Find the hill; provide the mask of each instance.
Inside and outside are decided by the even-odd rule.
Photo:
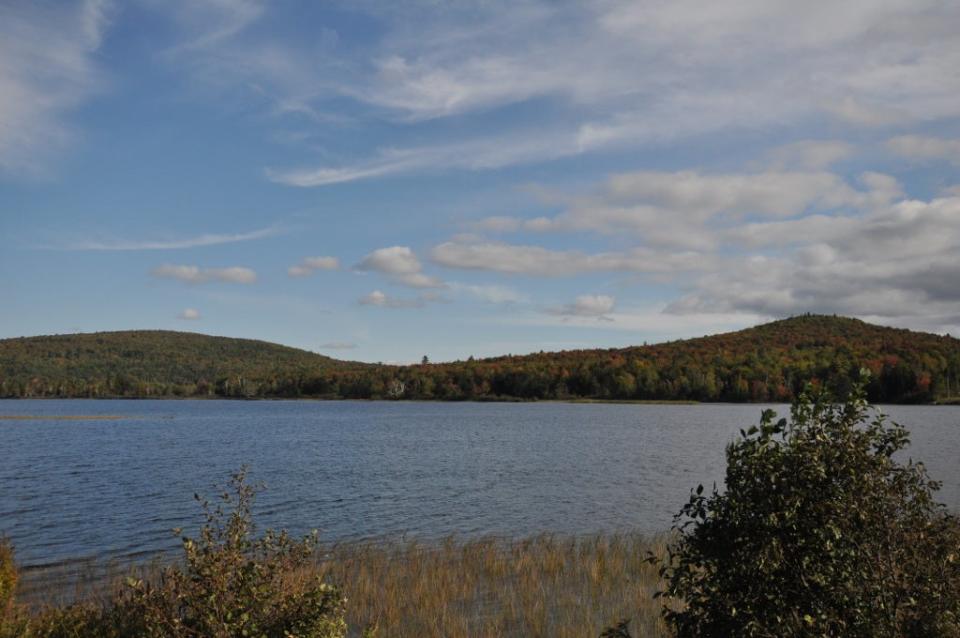
[[[741,401],[790,401],[809,382],[831,386],[841,392],[859,377],[862,367],[871,370],[870,399],[881,402],[930,402],[960,395],[960,341],[951,337],[878,326],[844,317],[804,315],[730,333],[652,345],[613,349],[578,350],[411,366],[372,365],[339,361],[313,353],[259,341],[160,331],[119,332],[0,340],[0,396],[196,396],[366,398],[459,400],[564,399]]]
[[[347,364],[319,354],[262,341],[212,336],[193,333],[157,330],[153,331],[127,331],[30,337],[0,340],[0,396],[54,396],[77,397],[118,396],[149,397],[153,396],[270,395],[276,383]]]
[[[390,396],[425,399],[554,399],[744,401],[791,401],[808,382],[829,385],[842,394],[865,368],[871,371],[870,400],[882,402],[930,402],[960,395],[960,341],[951,337],[878,326],[854,319],[833,316],[803,315],[729,333],[653,345],[613,349],[578,350],[395,368],[375,367],[362,371],[348,370],[332,371],[322,379],[322,391],[339,396],[373,398]]]

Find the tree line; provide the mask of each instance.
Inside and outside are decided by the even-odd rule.
[[[260,342],[244,342],[240,352],[207,342],[223,338],[198,336],[205,345],[176,345],[175,333],[160,333],[169,347],[148,356],[141,345],[130,345],[133,355],[114,352],[118,346],[105,337],[102,346],[115,355],[108,357],[95,351],[79,357],[80,365],[64,364],[64,350],[52,349],[38,361],[20,356],[16,367],[8,364],[5,342],[0,342],[0,395],[7,397],[197,397],[458,400],[680,400],[734,402],[790,402],[810,383],[843,393],[860,380],[861,370],[868,370],[867,395],[873,402],[922,403],[960,396],[960,339],[878,326],[842,317],[804,315],[736,332],[653,345],[614,349],[579,350],[405,366],[341,362],[311,353]]]

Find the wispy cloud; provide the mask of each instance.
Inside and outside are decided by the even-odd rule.
[[[249,268],[237,266],[222,268],[203,268],[193,265],[180,265],[164,264],[152,270],[151,274],[156,277],[173,279],[192,284],[198,284],[212,282],[218,282],[242,284],[251,284],[256,282],[257,277],[255,271]]]
[[[245,233],[223,234],[210,233],[187,238],[160,240],[131,240],[123,239],[101,240],[85,240],[66,243],[61,247],[68,250],[89,251],[131,251],[154,250],[174,250],[250,241],[282,234],[283,230],[276,226],[269,227]]]
[[[49,156],[63,149],[75,136],[65,117],[70,110],[80,105],[104,87],[105,81],[95,59],[109,21],[111,3],[105,0],[87,0],[79,2],[58,3],[0,2],[0,172],[23,173],[44,173]]]
[[[800,16],[791,5],[749,2],[717,5],[694,0],[665,3],[639,3],[623,0],[598,3],[551,3],[533,0],[512,4],[509,13],[498,4],[431,10],[428,4],[390,13],[378,5],[374,15],[384,34],[346,53],[330,48],[322,63],[301,46],[244,26],[261,14],[242,3],[206,29],[214,34],[189,62],[217,69],[206,76],[238,86],[257,86],[272,97],[275,115],[312,113],[346,98],[353,101],[357,117],[390,122],[397,130],[414,125],[427,133],[424,146],[405,146],[380,142],[363,156],[295,170],[272,168],[267,175],[276,182],[298,186],[318,186],[385,176],[455,169],[480,170],[553,159],[591,151],[642,146],[722,131],[772,129],[807,124],[827,117],[848,128],[906,126],[960,115],[960,78],[953,71],[960,62],[960,46],[951,27],[960,17],[960,5],[929,0],[900,0],[844,6],[825,0],[812,0]],[[498,133],[495,146],[466,138],[433,144],[426,123],[444,118],[462,117],[536,100],[549,101],[548,115]],[[833,149],[809,149],[807,168],[821,166]]]
[[[549,132],[524,132],[432,146],[381,149],[373,157],[342,165],[292,169],[267,168],[266,175],[271,181],[296,187],[316,187],[380,177],[441,171],[457,168],[473,170],[490,170],[528,163],[577,155],[587,150],[577,139],[575,131],[556,129]]]

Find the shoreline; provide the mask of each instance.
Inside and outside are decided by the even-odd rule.
[[[612,399],[592,398],[528,399],[512,397],[498,397],[463,399],[423,399],[357,398],[307,396],[301,397],[241,397],[219,396],[193,396],[187,397],[167,395],[160,396],[45,397],[41,396],[21,397],[0,397],[0,401],[22,402],[39,401],[184,401],[316,402],[404,403],[456,404],[461,403],[539,404],[596,404],[653,405],[790,405],[789,400],[743,401],[703,401],[688,399]],[[931,402],[875,403],[870,404],[877,406],[909,406],[960,407],[960,397],[950,397]],[[63,420],[78,419],[90,419],[96,417],[83,415],[55,417],[38,417],[30,415],[0,415],[0,420],[25,420],[38,418]],[[114,415],[106,415],[102,418],[120,419],[129,417]]]

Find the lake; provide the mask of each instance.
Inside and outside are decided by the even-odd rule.
[[[231,472],[247,464],[253,479],[267,484],[254,509],[260,526],[284,527],[299,534],[317,528],[325,540],[372,539],[405,535],[429,540],[448,535],[527,535],[547,532],[578,534],[624,530],[664,532],[693,487],[723,480],[725,446],[741,428],[756,423],[764,405],[677,405],[262,401],[33,400],[0,402],[0,415],[29,415],[40,419],[0,421],[0,533],[13,538],[20,562],[31,569],[85,559],[129,561],[179,548],[171,528],[195,529],[201,514],[192,494],[215,495],[214,484],[223,485]],[[890,406],[883,408],[912,431],[911,457],[925,461],[933,477],[945,483],[939,499],[960,511],[960,407]],[[55,420],[65,415],[115,415],[113,420]]]

